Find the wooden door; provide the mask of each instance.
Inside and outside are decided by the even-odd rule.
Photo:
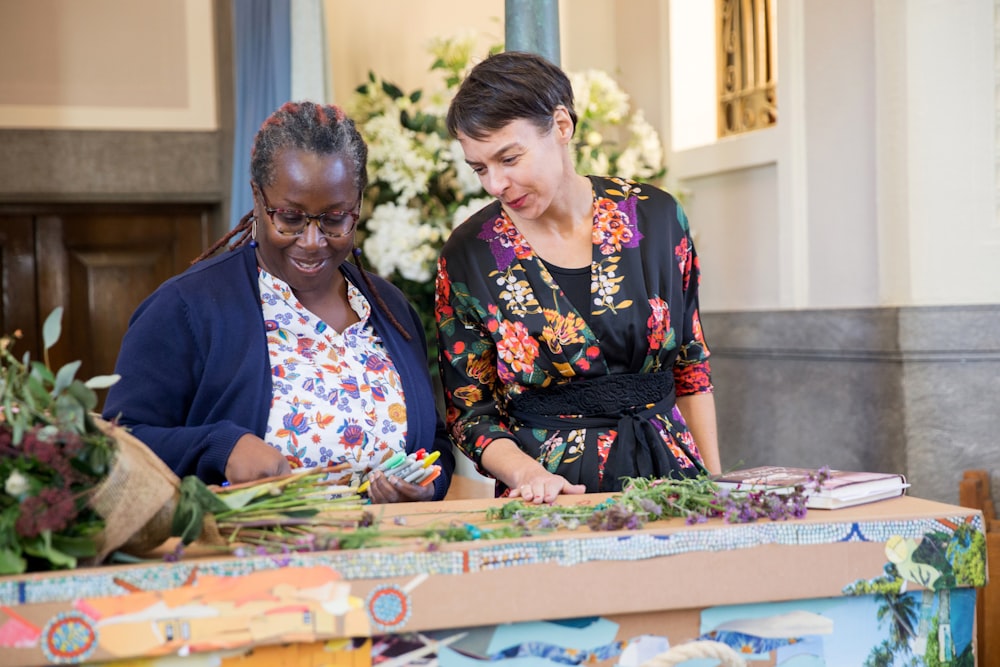
[[[187,268],[207,245],[211,208],[204,206],[156,205],[99,206],[71,206],[24,216],[0,216],[0,240],[4,265],[4,303],[12,302],[9,320],[5,311],[4,325],[34,330],[33,340],[25,340],[33,350],[33,358],[41,358],[41,323],[58,306],[64,306],[60,342],[50,351],[50,365],[55,369],[76,359],[82,362],[78,378],[112,373],[128,319],[140,302],[165,280]],[[14,268],[8,280],[6,268],[9,260]],[[27,269],[33,257],[33,272]]]
[[[2,293],[0,304],[0,334],[12,334],[19,329],[24,337],[14,348],[19,359],[24,351],[34,351],[39,334],[36,314],[37,302],[35,248],[35,233],[31,215],[0,216],[0,289]]]

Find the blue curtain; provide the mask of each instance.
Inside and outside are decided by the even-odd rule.
[[[231,190],[231,224],[235,225],[252,207],[249,165],[253,139],[264,120],[275,110],[291,97],[291,21],[290,0],[233,0],[235,44],[235,112],[233,167]]]

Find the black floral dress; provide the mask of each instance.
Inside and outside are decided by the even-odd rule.
[[[577,307],[504,212],[498,201],[479,211],[454,231],[443,249],[438,266],[435,308],[448,426],[459,448],[479,466],[483,449],[497,438],[511,438],[548,470],[595,491],[620,489],[620,481],[605,478],[625,421],[594,422],[571,400],[556,418],[536,424],[519,418],[518,398],[619,377],[630,382],[606,384],[590,395],[614,405],[641,374],[656,374],[655,379],[667,384],[667,399],[645,398],[618,415],[616,419],[645,408],[644,422],[654,435],[653,458],[666,459],[671,471],[690,477],[703,470],[700,454],[673,398],[712,391],[709,355],[700,324],[698,306],[699,265],[684,212],[673,196],[652,186],[619,179],[590,176],[594,195],[593,257],[589,277],[589,312]],[[647,468],[624,468],[626,475],[651,474]]]

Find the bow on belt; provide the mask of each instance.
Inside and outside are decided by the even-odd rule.
[[[509,405],[509,415],[523,427],[551,430],[578,429],[616,429],[617,438],[608,453],[601,476],[596,443],[585,448],[576,482],[586,484],[588,492],[620,491],[622,477],[692,477],[707,471],[681,440],[676,440],[677,445],[694,465],[682,466],[667,446],[657,427],[651,420],[662,420],[661,415],[671,415],[676,400],[672,372],[651,373],[617,374],[582,380],[527,391],[513,398]]]

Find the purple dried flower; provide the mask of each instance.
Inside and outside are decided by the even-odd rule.
[[[807,512],[806,498],[799,497],[795,499],[791,506],[791,514],[796,518],[802,518],[806,516]]]
[[[662,514],[662,509],[659,504],[652,500],[647,498],[640,498],[638,502],[643,511],[650,515],[658,517]]]
[[[619,504],[614,504],[606,509],[594,512],[588,519],[588,525],[591,529],[596,531],[601,530],[609,531],[620,530],[624,528],[633,529],[641,526],[641,521],[635,512]]]
[[[313,533],[307,533],[296,538],[295,543],[298,546],[303,547],[307,549],[315,544],[316,540],[316,535]]]
[[[167,562],[178,562],[181,558],[183,554],[184,550],[184,546],[183,542],[179,540],[175,548],[170,552],[164,555],[164,560]]]

